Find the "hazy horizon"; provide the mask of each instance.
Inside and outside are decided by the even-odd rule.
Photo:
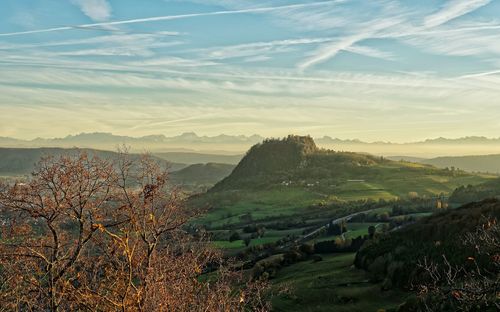
[[[74,137],[94,135],[107,135],[120,137],[120,136],[134,139],[138,139],[150,137],[161,136],[169,138],[181,137],[185,135],[194,135],[200,138],[214,138],[222,136],[235,137],[243,137],[248,138],[255,137],[259,137],[264,139],[269,138],[282,138],[291,135],[310,136],[316,139],[329,138],[335,140],[346,141],[350,141],[369,144],[407,144],[422,143],[428,141],[440,140],[441,139],[453,141],[454,140],[458,141],[461,140],[474,139],[495,140],[500,139],[500,136],[495,137],[481,136],[462,136],[448,137],[440,136],[428,137],[417,140],[409,141],[400,141],[378,140],[374,141],[364,140],[357,137],[340,137],[330,134],[322,134],[315,136],[305,133],[299,133],[291,132],[285,135],[277,136],[266,136],[259,133],[246,134],[236,133],[219,133],[211,135],[203,135],[193,131],[168,134],[160,133],[154,133],[146,135],[129,135],[111,132],[103,132],[97,131],[89,132],[83,131],[85,132],[80,132],[61,134],[54,136],[48,136],[44,137],[40,136],[23,138],[22,137],[8,136],[0,136],[0,138],[5,138],[23,141],[34,141],[39,139],[44,140],[54,140]]]
[[[129,0],[7,1],[0,3],[0,136],[27,139],[38,137],[61,137],[68,133],[105,132],[137,137],[158,134],[173,135],[193,131],[201,135],[215,136],[221,133],[258,134],[267,137],[281,137],[291,133],[369,141],[414,142],[429,138],[477,136],[498,137],[500,112],[495,99],[500,97],[499,79],[500,2],[488,0],[431,1],[331,1],[289,0],[267,1],[222,0],[190,1],[154,0],[145,5]]]
[[[25,140],[19,140],[6,137],[0,137],[0,147],[14,148],[18,147],[25,148],[49,148],[53,147],[64,148],[89,148],[112,151],[116,151],[118,146],[125,145],[135,153],[149,152],[153,153],[170,152],[181,152],[223,155],[238,155],[245,154],[251,146],[261,142],[266,138],[259,135],[248,136],[240,135],[199,136],[195,133],[191,132],[176,136],[165,136],[160,135],[141,137],[120,136],[109,133],[84,133],[56,138]],[[445,138],[430,139],[422,141],[398,143],[394,142],[368,142],[357,140],[346,140],[325,136],[313,138],[318,147],[339,151],[347,151],[361,153],[368,153],[380,156],[406,156],[422,158],[431,158],[449,156],[500,155],[500,138],[472,137],[467,137],[455,139]]]

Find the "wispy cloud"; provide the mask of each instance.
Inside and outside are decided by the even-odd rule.
[[[335,57],[339,52],[352,50],[352,46],[364,40],[374,38],[394,38],[407,37],[409,41],[422,41],[422,35],[450,21],[472,12],[490,3],[492,0],[458,0],[454,1],[448,1],[440,10],[425,17],[423,26],[414,26],[413,23],[415,17],[415,13],[402,8],[396,3],[389,1],[381,1],[380,15],[373,19],[364,20],[354,19],[352,12],[347,11],[343,14],[351,18],[343,26],[349,25],[351,29],[348,33],[331,44],[326,44],[318,49],[308,58],[298,65],[299,69],[304,70],[310,67],[324,62]],[[470,45],[467,49],[464,44],[457,41],[453,44],[446,46],[450,41],[445,41],[442,46],[442,50],[455,51],[456,55],[470,55],[482,48],[474,48],[478,46]],[[486,41],[492,38],[483,37],[475,40]],[[441,40],[441,35],[432,37],[437,41]],[[458,37],[462,36],[462,32],[456,31]],[[486,25],[482,27],[493,27],[490,25]],[[435,50],[440,49],[435,46]],[[461,46],[457,49],[457,45]]]
[[[22,60],[22,56],[32,56],[37,55],[46,59],[50,62],[50,59],[58,58],[62,56],[82,57],[87,56],[104,56],[151,57],[155,55],[156,50],[171,47],[182,44],[184,41],[176,40],[171,40],[171,36],[179,34],[172,32],[161,32],[130,34],[119,34],[95,36],[79,39],[70,39],[55,41],[48,41],[31,44],[27,43],[12,43],[0,42],[0,51],[5,51],[7,55],[3,60],[3,63],[15,62]],[[13,56],[11,51],[22,51],[22,53],[17,53]]]
[[[307,59],[298,66],[299,70],[304,70],[312,66],[326,61],[336,56],[341,51],[347,51],[352,50],[352,46],[361,41],[371,38],[379,32],[397,25],[401,23],[402,19],[398,17],[394,18],[385,18],[387,19],[376,20],[365,23],[363,23],[359,30],[354,34],[345,36],[340,38],[331,44],[326,44],[314,52],[312,56]],[[362,52],[359,48],[357,52]]]
[[[500,69],[497,70],[489,71],[463,75],[457,78],[460,79],[477,78],[489,76],[496,75],[500,75]]]
[[[79,39],[72,39],[42,42],[33,44],[19,44],[21,43],[11,44],[0,41],[0,50],[22,50],[53,47],[82,46],[83,45],[112,45],[113,47],[133,44],[137,46],[150,47],[155,42],[161,42],[167,38],[180,35],[181,34],[177,32],[159,31],[159,32],[131,34],[124,34],[102,35]],[[178,44],[180,41],[165,41]]]
[[[86,49],[81,49],[74,51],[56,52],[52,54],[55,56],[130,56],[136,56],[149,57],[155,55],[152,51],[146,48],[141,47],[124,46],[120,47],[110,47],[106,48]]]
[[[94,21],[99,22],[103,22],[108,20],[111,16],[111,7],[107,0],[73,0],[73,2],[81,8],[82,12]]]
[[[342,38],[334,44],[329,44],[324,46],[315,52],[313,56],[306,60],[298,66],[300,70],[304,70],[316,64],[318,64],[334,57],[341,51],[349,48],[353,45],[359,41],[367,38],[366,34],[358,34],[348,37]]]
[[[130,62],[125,65],[130,66],[134,66],[139,68],[142,67],[165,68],[172,67],[195,67],[210,66],[217,65],[217,63],[212,61],[196,60],[177,57],[161,57],[163,58],[158,58],[142,60],[140,61]]]
[[[374,58],[377,58],[387,60],[396,60],[397,58],[394,54],[394,53],[384,51],[371,47],[359,45],[353,45],[346,49],[346,51],[357,54]]]
[[[446,31],[441,32],[437,31],[431,32],[416,33],[402,40],[425,51],[439,55],[458,56],[478,56],[493,55],[500,56],[500,46],[498,43],[500,39],[500,32],[492,30],[474,30],[474,28],[466,28],[459,31]]]
[[[289,51],[289,48],[296,46],[321,44],[322,43],[334,41],[335,38],[322,37],[318,38],[302,38],[294,39],[276,40],[250,43],[216,47],[195,50],[196,53],[202,55],[207,58],[214,59],[226,59],[243,57],[264,56],[268,54],[271,54]]]
[[[45,71],[20,70],[14,69],[10,71],[2,70],[3,76],[0,82],[0,92],[3,101],[15,104],[7,110],[0,106],[0,113],[9,129],[9,134],[29,133],[20,125],[36,125],[43,129],[38,135],[51,136],[55,130],[61,132],[94,130],[130,133],[130,129],[136,130],[135,135],[187,130],[210,131],[214,133],[232,129],[237,122],[239,131],[246,133],[251,132],[258,127],[286,131],[298,124],[305,128],[316,126],[318,135],[328,133],[342,136],[351,131],[362,131],[352,120],[370,120],[369,130],[380,136],[381,127],[398,128],[400,132],[409,131],[409,124],[434,123],[442,127],[450,113],[449,106],[453,102],[456,123],[465,121],[473,116],[480,115],[469,102],[472,98],[483,102],[483,107],[494,105],[498,91],[488,90],[480,92],[461,83],[449,82],[433,77],[421,77],[341,74],[318,77],[298,77],[291,72],[288,81],[286,76],[276,77],[246,73],[236,73],[214,80],[202,77],[193,79],[151,74],[131,74],[115,73],[101,74],[85,71],[72,72],[49,69]],[[185,120],[180,124],[168,122],[162,124],[161,120]],[[48,127],[50,122],[55,119],[60,120],[55,127]],[[18,83],[22,85],[10,87],[6,83]],[[412,94],[412,101],[407,98],[407,94]],[[190,119],[194,115],[202,118]],[[332,123],[336,125],[336,129],[331,128]]]
[[[103,26],[115,26],[120,25],[142,23],[162,21],[183,19],[190,18],[211,16],[228,15],[250,13],[263,13],[283,10],[292,9],[297,9],[309,7],[314,7],[328,5],[335,1],[331,0],[329,1],[325,1],[301,4],[296,4],[279,6],[254,8],[237,10],[219,11],[187,14],[162,16],[143,18],[123,20],[119,21],[105,22],[67,26],[26,31],[20,32],[0,33],[0,36],[14,36],[30,34],[70,30],[77,28],[89,28]]]
[[[426,18],[424,23],[425,27],[430,28],[435,27],[462,16],[474,11],[490,3],[492,0],[454,0],[452,1],[447,1],[446,3],[440,10]]]
[[[31,26],[6,22],[0,49],[0,132],[49,135],[58,132],[96,130],[128,133],[133,130],[135,135],[187,131],[214,133],[237,128],[242,132],[254,132],[257,127],[270,135],[283,135],[292,129],[335,135],[372,133],[380,138],[385,133],[387,138],[411,136],[420,125],[433,125],[428,131],[456,131],[461,123],[464,129],[492,129],[500,132],[497,100],[500,96],[500,62],[500,25],[494,14],[468,14],[487,5],[490,1],[468,0],[415,2],[391,0],[337,0],[317,2],[313,0],[194,0],[197,4],[176,0],[166,5],[164,1],[155,0],[157,11],[149,7],[132,13],[141,18],[129,19],[117,8],[126,2],[109,0],[115,10],[86,11],[94,23],[70,26],[65,19],[41,18],[40,12],[33,10],[35,25]],[[116,30],[109,32],[89,31],[58,33],[76,28]],[[6,37],[33,33],[48,33],[44,36]],[[176,23],[140,24],[184,19]],[[165,27],[175,27],[172,32],[158,32]],[[331,62],[341,53],[343,62]],[[173,15],[172,11],[195,13]],[[51,25],[69,25],[42,29]],[[58,9],[65,6],[56,0]],[[117,31],[119,25],[129,25]],[[491,8],[498,8],[491,0]],[[381,62],[372,58],[392,61]]]

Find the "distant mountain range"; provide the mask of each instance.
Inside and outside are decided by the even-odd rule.
[[[162,135],[154,135],[139,137],[120,136],[109,133],[83,133],[75,135],[71,135],[61,138],[38,138],[31,140],[23,140],[6,137],[0,137],[0,147],[61,147],[66,148],[70,147],[93,148],[107,150],[116,150],[118,146],[123,145],[129,146],[136,151],[175,152],[204,151],[209,151],[213,153],[224,154],[231,153],[231,151],[236,151],[240,152],[245,150],[250,146],[263,140],[264,138],[258,135],[248,136],[239,135],[235,136],[226,135],[222,134],[217,136],[199,136],[192,132],[170,137]]]
[[[154,135],[139,137],[121,136],[110,133],[105,133],[98,132],[94,133],[83,133],[75,135],[71,135],[61,138],[53,138],[49,139],[43,138],[38,138],[31,140],[23,140],[6,137],[0,137],[0,143],[4,144],[17,143],[43,144],[52,143],[74,143],[81,144],[133,142],[164,143],[180,142],[185,143],[247,143],[258,142],[264,139],[264,138],[258,135],[248,136],[249,137],[243,135],[233,136],[223,134],[216,136],[199,136],[192,132],[186,133],[176,136],[168,137],[164,135]]]
[[[357,139],[349,140],[344,140],[327,136],[322,137],[314,140],[319,144],[338,143],[343,144],[347,143],[352,144],[379,145],[410,145],[419,144],[423,145],[430,144],[500,144],[500,138],[489,138],[481,136],[473,136],[458,138],[453,139],[440,137],[433,139],[429,139],[422,141],[401,143],[397,143],[381,141],[371,142],[365,142]]]
[[[58,138],[38,138],[31,140],[23,140],[7,137],[0,137],[0,147],[56,147],[69,148],[74,147],[107,150],[116,150],[119,145],[126,145],[136,152],[148,151],[156,153],[190,153],[194,152],[215,155],[229,155],[241,158],[241,154],[255,144],[263,141],[264,137],[257,135],[246,136],[242,135],[234,135],[200,136],[192,132],[185,133],[176,136],[154,135],[139,137],[121,136],[108,133],[95,132],[97,133],[84,133]],[[347,140],[326,136],[314,139],[319,146],[330,149],[357,152],[364,152],[379,155],[408,155],[426,158],[440,156],[475,155],[500,153],[500,138],[491,138],[474,136],[455,139],[439,138],[416,142],[403,143],[381,142],[365,142],[357,139]],[[229,163],[236,163],[235,158],[230,161],[222,161]],[[220,162],[216,159],[209,161]]]
[[[443,156],[458,156],[500,154],[500,138],[492,138],[473,136],[453,139],[443,138],[429,139],[422,141],[403,143],[384,142],[380,141],[376,142],[365,142],[358,140],[342,140],[326,136],[315,140],[319,146],[332,149],[386,156],[397,155],[406,155],[406,157],[421,158],[433,158]]]

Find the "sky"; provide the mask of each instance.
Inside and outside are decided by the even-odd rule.
[[[338,0],[322,1],[294,0],[30,0],[1,0],[0,5],[0,136],[30,139],[37,137],[57,137],[84,132],[111,132],[119,135],[140,136],[158,134],[170,136],[193,131],[201,135],[235,134],[273,136],[283,136],[290,133],[378,141],[405,142],[437,137],[500,136],[500,0],[443,0],[395,1]]]

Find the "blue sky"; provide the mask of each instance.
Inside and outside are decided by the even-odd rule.
[[[408,1],[333,0],[329,1],[285,0],[270,1],[228,0],[194,0],[190,1],[156,0],[4,0],[0,2],[0,135],[20,138],[51,137],[84,132],[102,131],[134,136],[154,134],[174,135],[191,130],[204,135],[257,133],[268,136],[281,136],[290,133],[403,142],[438,136],[457,137],[472,135],[500,137],[500,0]]]

